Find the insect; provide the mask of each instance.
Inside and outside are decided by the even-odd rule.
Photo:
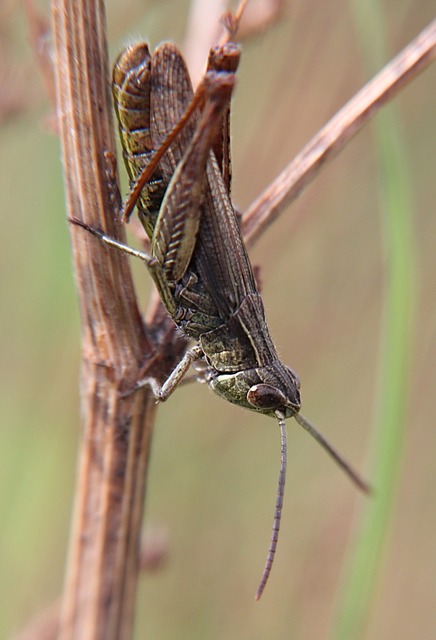
[[[240,55],[240,48],[230,43],[212,50],[204,79],[194,94],[184,61],[178,49],[171,43],[163,43],[151,57],[147,44],[138,44],[127,48],[114,64],[113,91],[125,163],[132,182],[132,188],[121,213],[126,221],[136,204],[140,219],[150,240],[150,255],[130,248],[113,239],[100,230],[76,220],[70,221],[85,228],[106,243],[143,260],[152,276],[163,304],[178,327],[195,342],[162,386],[150,377],[138,382],[136,388],[149,384],[157,400],[166,400],[177,386],[193,363],[200,362],[207,383],[219,395],[231,403],[274,418],[278,421],[281,437],[281,461],[271,541],[264,570],[255,598],[261,597],[270,573],[277,546],[285,483],[287,451],[285,419],[292,417],[322,445],[360,489],[367,492],[368,486],[349,465],[300,413],[300,383],[296,374],[281,362],[269,333],[262,301],[241,233],[239,220],[230,199],[229,107]]]

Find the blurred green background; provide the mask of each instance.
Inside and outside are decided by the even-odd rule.
[[[141,577],[135,636],[171,640],[203,638],[292,638],[296,640],[327,638],[341,602],[338,597],[348,545],[366,503],[313,441],[290,421],[288,474],[280,544],[270,581],[260,604],[253,600],[269,541],[279,463],[279,433],[273,421],[244,412],[212,395],[204,386],[192,385],[180,390],[158,413],[146,510],[147,527],[164,527],[169,533],[169,556],[160,572]],[[1,92],[0,107],[1,296],[0,563],[0,637],[8,637],[53,601],[61,592],[75,477],[75,463],[80,425],[78,386],[80,353],[79,322],[70,258],[58,138],[50,131],[50,107],[28,38],[28,29],[21,3],[9,0],[0,7]],[[303,412],[365,475],[373,476],[372,448],[374,415],[380,391],[379,356],[386,277],[374,128],[370,126],[360,133],[250,252],[255,265],[260,265],[264,299],[271,331],[283,360],[297,371],[302,381]],[[435,100],[436,68],[430,68],[395,99],[412,207],[412,242],[416,252],[415,307],[412,354],[407,367],[407,425],[403,449],[390,452],[400,463],[399,481],[365,636],[366,640],[434,639],[436,624],[435,388],[436,324],[435,284],[436,262]],[[233,109],[233,198],[242,211],[317,130],[371,77],[361,52],[351,5],[344,0],[296,0],[286,5],[281,21],[245,44]],[[106,3],[112,60],[126,41],[148,39],[154,47],[163,38],[182,44],[189,3],[183,0],[112,2]],[[389,57],[395,54],[434,18],[433,0],[393,0],[382,3]],[[138,294],[144,307],[150,285],[149,278],[139,269]]]

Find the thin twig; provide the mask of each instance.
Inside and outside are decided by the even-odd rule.
[[[246,243],[250,245],[254,243],[284,210],[316,176],[325,162],[334,158],[350,139],[390,100],[409,82],[420,74],[436,57],[436,19],[425,29],[346,104],[309,142],[295,158],[252,204],[243,216],[243,232]]]

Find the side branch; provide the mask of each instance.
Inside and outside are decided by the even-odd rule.
[[[410,81],[436,58],[436,19],[424,30],[399,54],[352,98],[311,140],[286,168],[252,204],[243,216],[243,234],[247,245],[253,244],[284,210],[316,176],[325,162],[335,157],[345,145],[379,110],[382,106],[390,100]]]

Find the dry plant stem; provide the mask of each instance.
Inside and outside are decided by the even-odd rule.
[[[425,29],[372,80],[359,91],[312,139],[286,168],[253,203],[243,216],[243,232],[245,241],[249,245],[254,243],[266,229],[300,193],[316,175],[326,161],[333,158],[343,147],[378,111],[387,101],[391,99],[410,81],[422,72],[436,57],[436,19]]]
[[[119,385],[132,386],[150,350],[136,303],[128,262],[119,252],[109,251],[92,237],[71,226],[71,238],[82,323],[82,395],[83,433],[80,447],[76,496],[66,581],[58,637],[64,640],[113,640],[130,638],[139,564],[140,531],[143,511],[146,471],[156,404],[147,389],[121,399]],[[54,0],[52,5],[55,46],[57,109],[62,146],[68,214],[108,230],[109,234],[121,237],[115,225],[118,192],[114,185],[114,161],[115,146],[109,92],[109,76],[103,3],[89,0]]]

